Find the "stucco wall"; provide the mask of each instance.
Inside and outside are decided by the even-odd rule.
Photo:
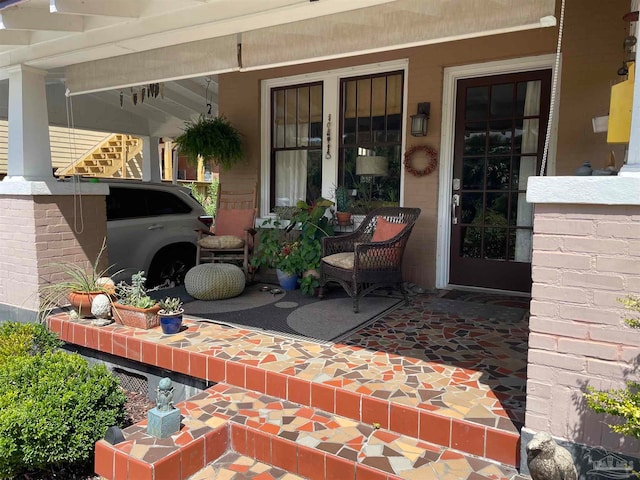
[[[80,197],[66,196],[26,196],[0,196],[0,211],[4,212],[0,219],[0,303],[6,305],[28,310],[37,310],[39,305],[37,293],[39,286],[51,281],[57,281],[64,278],[61,273],[60,262],[84,263],[88,268],[96,257],[106,236],[106,216],[105,197],[92,195]],[[104,268],[109,263],[105,252],[101,258]]]
[[[588,385],[598,389],[621,388],[626,380],[638,380],[637,371],[640,342],[640,330],[626,327],[623,317],[635,316],[618,301],[628,295],[640,296],[640,201],[630,195],[627,204],[615,204],[618,190],[640,192],[640,178],[616,177],[565,177],[561,178],[539,178],[532,182],[529,200],[536,202],[533,245],[533,281],[530,326],[526,415],[525,427],[534,431],[545,431],[572,442],[637,456],[640,442],[612,433],[605,423],[616,420],[593,412],[587,408],[582,395]],[[580,193],[567,190],[566,181],[571,182]],[[554,199],[564,194],[566,204]]]
[[[238,181],[238,176],[260,179],[260,80],[406,58],[409,62],[406,118],[415,113],[417,102],[431,101],[431,111],[428,137],[415,138],[407,134],[405,148],[426,143],[440,149],[443,71],[447,67],[552,53],[556,47],[557,28],[546,28],[361,56],[280,68],[221,75],[219,79],[219,111],[235,124],[245,136],[246,164],[229,172],[221,172],[221,182],[226,183]],[[592,134],[591,117],[607,113],[610,86],[621,63],[625,24],[621,18],[629,7],[629,1],[569,0],[567,4],[562,77],[561,111],[559,117],[558,174],[570,173],[585,160],[589,159],[596,168],[603,166],[610,148],[606,143],[606,134]],[[439,186],[437,172],[425,177],[404,176],[404,205],[422,208],[422,213],[411,237],[405,259],[406,279],[432,288],[435,284],[437,214]],[[622,163],[623,153],[622,147],[616,147],[618,164]]]

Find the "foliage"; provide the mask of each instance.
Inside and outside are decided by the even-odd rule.
[[[116,294],[118,299],[118,303],[144,309],[153,307],[157,302],[147,295],[147,290],[145,286],[146,278],[143,271],[140,271],[132,275],[132,279],[130,285],[123,281],[119,282],[116,286]]]
[[[64,344],[58,339],[56,335],[47,329],[45,325],[41,324],[11,322],[6,322],[0,323],[0,369],[5,362],[14,357],[39,354],[53,351]]]
[[[183,185],[189,188],[192,196],[202,205],[207,216],[215,217],[217,205],[216,202],[219,185],[219,179],[216,175],[211,182],[207,185],[206,192],[198,188],[200,186],[196,183],[192,182]]]
[[[351,202],[350,193],[346,186],[339,186],[335,188],[335,192],[336,206],[338,212],[348,212],[351,206]]]
[[[199,155],[207,162],[222,166],[226,171],[243,158],[243,153],[241,137],[240,133],[224,116],[211,117],[201,115],[198,120],[185,123],[184,132],[175,139],[179,152],[187,157],[192,163],[197,163]]]
[[[104,283],[104,278],[108,277],[111,266],[104,269],[100,269],[102,255],[106,249],[106,237],[98,254],[90,269],[86,269],[83,264],[66,262],[51,264],[60,268],[66,280],[49,283],[41,287],[39,291],[40,301],[40,305],[38,318],[42,321],[48,315],[50,311],[60,306],[66,300],[66,296],[71,292],[90,293],[103,293],[110,296],[113,292],[112,286]],[[114,272],[115,275],[120,272]]]
[[[183,302],[179,298],[175,297],[166,297],[158,302],[161,309],[160,312],[167,314],[175,314],[179,313],[182,309]]]
[[[267,228],[261,228],[259,241],[252,259],[252,266],[263,266],[279,269],[288,273],[295,273],[299,274],[311,269],[319,269],[322,247],[321,240],[324,236],[333,235],[333,228],[329,218],[325,216],[325,210],[333,204],[330,200],[321,199],[312,205],[300,201],[297,206],[298,212],[293,215],[290,221],[286,226],[277,216],[266,221]],[[302,292],[311,294],[318,285],[317,280],[305,278],[301,279]]]
[[[621,417],[625,422],[621,424],[609,424],[609,427],[615,432],[635,437],[640,439],[640,383],[628,381],[626,389],[611,389],[607,391],[598,391],[593,388],[589,387],[588,392],[584,394],[588,407],[599,413],[605,413]],[[640,297],[628,297],[624,299],[619,299],[627,308],[636,312],[640,313]],[[640,320],[636,318],[625,318],[625,323],[633,328],[640,328]]]
[[[55,469],[65,466],[87,464],[92,458],[94,443],[102,437],[108,427],[123,422],[125,397],[119,386],[117,379],[102,365],[89,366],[88,362],[78,355],[61,352],[47,352],[41,355],[30,356],[24,355],[12,357],[0,369],[0,478],[14,478],[27,471]]]

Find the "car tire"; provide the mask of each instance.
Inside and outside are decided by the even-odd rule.
[[[190,244],[182,244],[178,245],[171,245],[163,248],[155,254],[150,266],[147,282],[148,288],[159,287],[157,286],[171,287],[183,285],[185,276],[188,270],[195,265],[196,246]]]

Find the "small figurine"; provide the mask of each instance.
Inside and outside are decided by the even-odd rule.
[[[578,477],[577,472],[572,456],[568,450],[558,445],[548,433],[544,432],[538,432],[526,446],[527,458],[527,463],[531,476],[533,480],[577,480]]]
[[[158,385],[157,392],[156,405],[157,411],[168,411],[173,409],[173,402],[172,404],[174,387],[172,385],[171,378],[166,377],[161,379]]]

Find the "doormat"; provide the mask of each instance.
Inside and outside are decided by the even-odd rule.
[[[324,299],[303,295],[299,290],[283,291],[275,285],[259,283],[247,286],[240,296],[224,300],[208,301],[197,300],[188,295],[184,287],[165,289],[153,292],[154,298],[163,298],[167,296],[178,297],[184,302],[185,317],[192,320],[215,323],[279,333],[289,336],[336,342],[361,328],[386,315],[404,303],[402,297],[386,294],[384,290],[380,290],[380,294],[368,295],[360,299],[360,313],[354,313],[352,309],[352,299],[341,289],[333,289],[325,293]],[[271,293],[274,289],[281,293]]]
[[[530,298],[527,296],[519,296],[496,293],[476,292],[461,290],[449,290],[443,295],[441,295],[441,298],[460,301],[502,306],[511,307],[529,310]]]

